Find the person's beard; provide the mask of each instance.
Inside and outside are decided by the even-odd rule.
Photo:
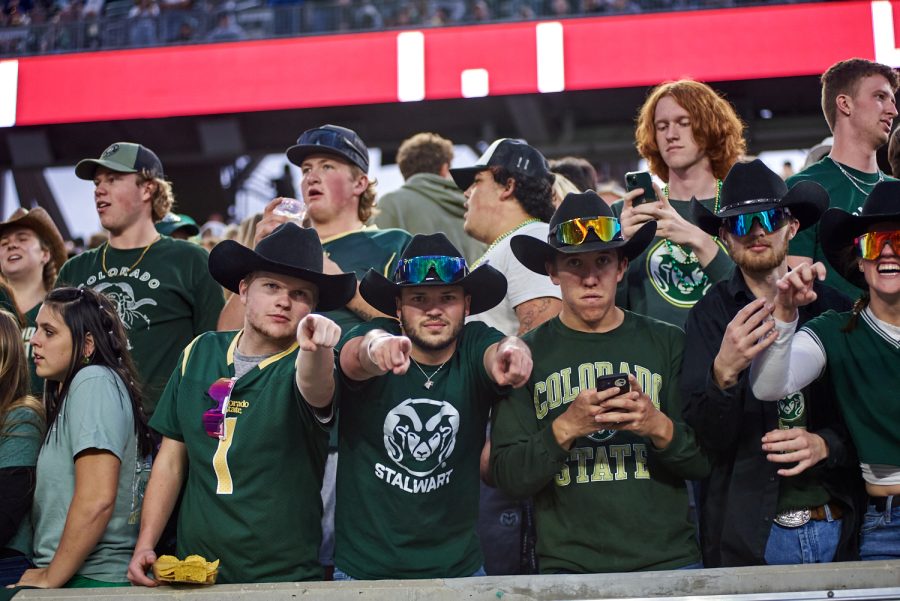
[[[437,339],[427,339],[419,335],[417,329],[408,322],[402,315],[400,319],[403,332],[410,340],[414,345],[428,351],[439,351],[447,348],[457,340],[464,326],[464,321],[460,320],[444,337]],[[443,319],[439,320],[449,324],[449,320]],[[426,319],[420,321],[424,323]]]
[[[742,243],[742,248],[736,253],[732,252],[732,258],[741,269],[751,274],[767,274],[782,264],[788,255],[788,242],[784,234],[776,239],[766,240],[764,235],[748,243]],[[761,253],[752,253],[749,249],[757,240],[761,240],[768,245],[768,251]],[[787,232],[787,227],[782,229]]]

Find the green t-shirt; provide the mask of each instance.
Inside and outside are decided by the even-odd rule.
[[[336,488],[335,542],[335,566],[356,579],[403,579],[471,576],[484,563],[475,529],[478,513],[479,485],[479,460],[491,404],[502,391],[485,371],[483,360],[486,349],[504,337],[500,332],[481,323],[465,324],[455,353],[433,377],[434,387],[425,389],[426,376],[412,363],[405,375],[388,374],[362,382],[354,382],[344,377],[339,392],[339,457]],[[344,342],[377,327],[399,335],[399,323],[381,317],[353,329]],[[421,365],[422,369],[431,375],[439,366]]]
[[[178,520],[177,543],[179,556],[198,554],[221,561],[217,583],[281,582],[322,579],[322,569],[317,560],[322,509],[320,494],[328,436],[298,392],[294,378],[297,344],[268,358],[235,381],[226,418],[227,438],[223,440],[207,435],[202,422],[203,412],[216,406],[207,389],[218,379],[234,377],[234,356],[240,332],[209,332],[199,337],[183,351],[150,424],[164,436],[185,443],[189,468]]]
[[[375,226],[365,226],[359,230],[331,237],[323,241],[323,249],[326,255],[345,272],[355,272],[358,281],[362,279],[371,267],[386,277],[390,277],[395,269],[401,253],[411,238],[410,233],[397,229],[379,229]],[[324,314],[341,327],[342,334],[346,334],[355,326],[365,321],[349,310],[342,308]]]
[[[569,329],[556,317],[523,336],[533,353],[534,367],[528,384],[497,404],[493,416],[491,470],[498,487],[515,498],[534,497],[539,565],[542,573],[570,572],[593,573],[675,569],[701,561],[694,526],[690,523],[686,479],[701,479],[709,473],[710,461],[699,449],[692,430],[682,422],[679,387],[684,335],[677,327],[626,311],[623,324],[608,333],[586,333]],[[577,439],[568,451],[558,445],[550,425],[585,388],[595,388],[597,375],[631,372],[656,406],[674,422],[673,441],[663,450],[657,450],[649,440],[627,431],[603,430]]]
[[[132,355],[143,381],[145,398],[144,409],[148,416],[153,414],[159,396],[175,366],[178,354],[197,335],[215,329],[224,301],[222,289],[210,276],[207,266],[208,253],[198,245],[164,236],[140,258],[145,248],[118,250],[105,245],[77,256],[66,262],[58,275],[57,286],[72,286],[85,285],[105,294],[116,305],[118,314],[127,329]]]
[[[814,181],[826,189],[830,198],[830,207],[842,209],[857,216],[870,191],[879,180],[879,174],[862,172],[845,165],[841,165],[848,174],[864,183],[856,185],[845,175],[831,158],[826,157],[789,178],[786,183],[790,188],[801,181]],[[858,298],[863,291],[837,273],[825,258],[819,235],[819,224],[816,225],[801,231],[790,241],[789,250],[790,255],[809,257],[815,262],[823,262],[828,268],[825,283],[843,292],[852,298]],[[893,178],[882,175],[883,179],[893,181]]]
[[[77,571],[78,575],[106,582],[127,582],[126,571],[138,536],[143,496],[150,471],[149,457],[144,458],[139,455],[131,402],[123,382],[111,369],[100,366],[87,366],[77,372],[49,434],[41,449],[37,464],[37,480],[32,511],[34,527],[34,564],[39,567],[48,566],[57,550],[75,489],[75,457],[87,449],[99,449],[114,454],[120,461],[115,505],[109,523],[97,544]]]
[[[731,277],[733,263],[725,248],[717,241],[719,248],[715,258],[703,269],[694,252],[660,237],[655,237],[643,253],[630,262],[623,278],[618,287],[616,301],[617,306],[673,324],[683,328],[689,311],[714,283]],[[670,198],[670,204],[682,218],[693,224],[689,202]],[[611,206],[616,218],[622,214],[623,201],[618,201]],[[710,210],[715,209],[715,199],[702,199],[701,204]]]
[[[6,417],[3,429],[0,433],[0,469],[18,467],[32,467],[36,465],[42,442],[42,420],[35,412],[26,407],[19,407],[9,412]],[[0,541],[0,549],[4,547],[18,551],[24,555],[30,556],[32,547],[32,532],[31,521],[27,515],[22,521],[16,534],[4,545]]]
[[[25,314],[24,313],[25,325],[22,329],[22,337],[25,349],[31,383],[31,393],[38,398],[42,397],[44,389],[44,379],[39,377],[36,372],[36,367],[34,362],[33,349],[31,345],[30,340],[36,330],[36,317],[43,303],[39,303]]]
[[[810,334],[826,355],[826,367],[823,375],[833,389],[861,461],[868,464],[882,464],[900,467],[900,446],[897,433],[900,429],[900,403],[898,399],[900,388],[900,345],[874,321],[867,310],[861,313],[854,329],[850,332],[841,331],[850,318],[850,312],[840,313],[828,311],[806,323],[801,330]]]

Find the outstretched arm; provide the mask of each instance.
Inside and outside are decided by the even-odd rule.
[[[300,349],[296,361],[296,384],[303,398],[313,407],[324,410],[332,403],[335,388],[334,369],[334,348],[340,339],[341,329],[336,323],[324,316],[316,314],[309,314],[300,321],[297,331],[297,341]]]
[[[530,349],[523,341],[516,337],[509,336],[487,348],[484,355],[484,365],[485,369],[495,383],[502,386],[509,385],[517,389],[526,383],[531,373],[533,363]]]
[[[411,341],[406,336],[395,336],[382,329],[373,329],[363,336],[354,338],[345,343],[341,350],[340,357],[340,366],[345,375],[352,380],[363,381],[385,374],[390,371],[397,375],[405,374],[410,364]]]

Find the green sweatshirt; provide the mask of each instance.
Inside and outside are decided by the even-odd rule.
[[[685,479],[700,479],[709,473],[709,461],[698,449],[692,430],[682,422],[678,387],[683,349],[683,333],[676,327],[626,311],[624,323],[611,332],[596,334],[571,330],[556,317],[523,336],[533,353],[534,367],[528,384],[495,405],[492,434],[491,472],[498,487],[516,498],[534,497],[539,564],[541,573],[576,572],[589,573],[676,569],[701,561],[694,528],[688,517],[688,499]],[[664,450],[657,450],[650,441],[631,432],[604,430],[577,439],[568,451],[558,446],[550,425],[585,388],[595,388],[597,376],[627,371],[635,375],[641,388],[649,393],[653,403],[674,422],[674,438]]]

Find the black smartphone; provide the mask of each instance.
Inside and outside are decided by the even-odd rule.
[[[617,396],[630,392],[630,385],[628,377],[629,373],[618,373],[614,374],[601,376],[597,378],[597,390],[600,391],[606,390],[614,387],[618,387],[619,391]]]
[[[638,171],[634,172],[629,172],[625,174],[625,187],[626,191],[631,191],[638,188],[643,188],[643,196],[633,199],[632,206],[637,206],[646,202],[655,202],[657,199],[653,186],[651,174],[647,171]]]

